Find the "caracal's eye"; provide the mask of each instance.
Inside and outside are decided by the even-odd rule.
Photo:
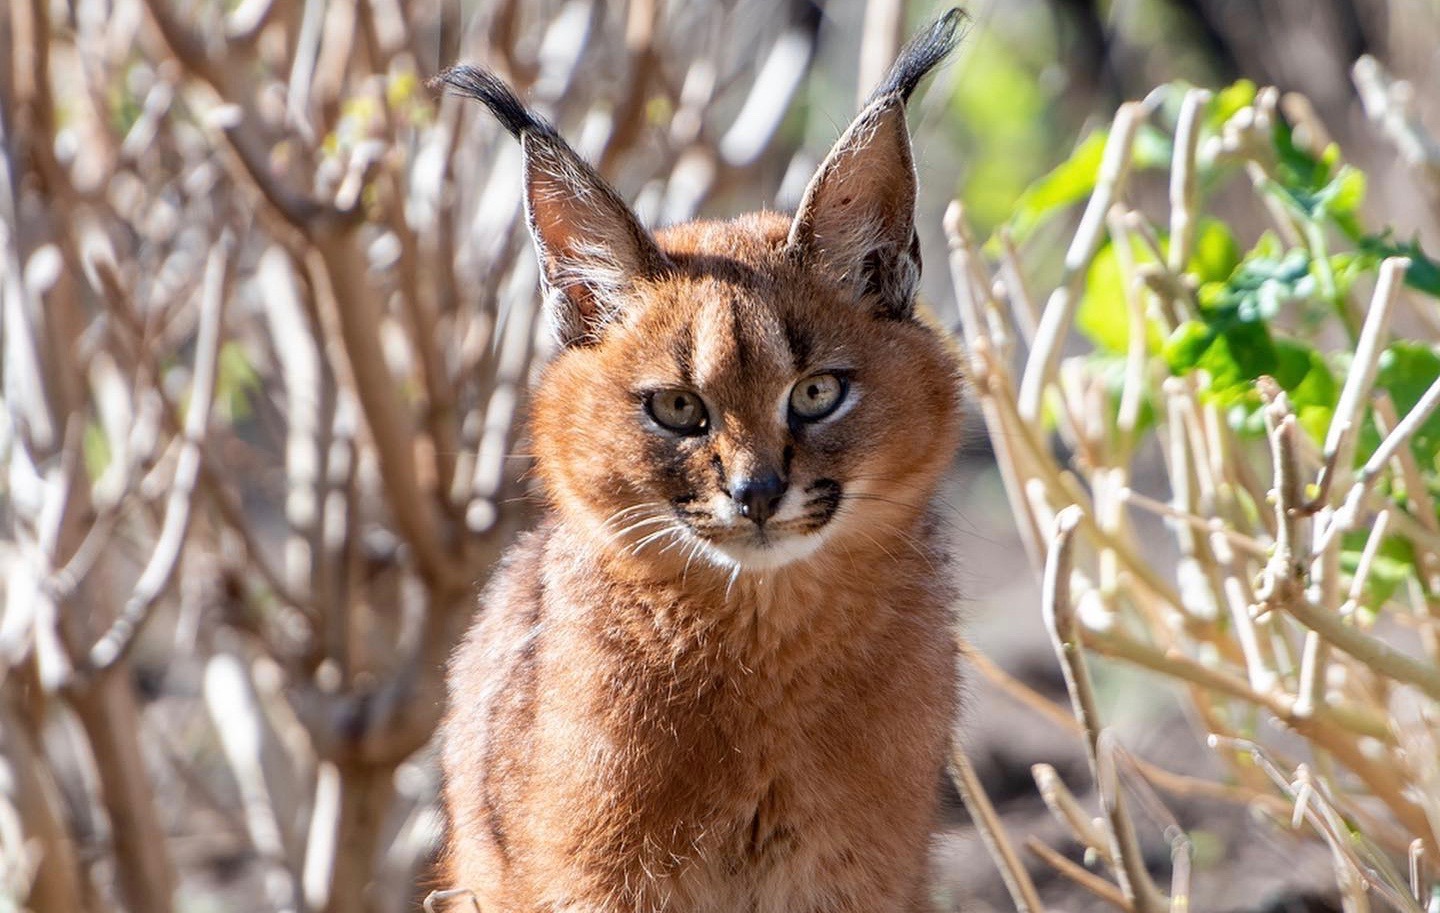
[[[847,386],[843,378],[831,373],[820,373],[805,378],[795,385],[790,394],[790,408],[793,415],[803,421],[817,421],[831,415],[844,399],[847,391]]]
[[[665,389],[651,392],[645,400],[647,410],[653,419],[664,428],[678,434],[691,435],[703,433],[708,428],[708,415],[702,401],[695,393],[678,389]]]

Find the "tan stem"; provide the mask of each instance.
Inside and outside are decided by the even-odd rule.
[[[992,858],[1019,913],[1044,913],[1045,907],[1041,902],[1035,887],[1013,847],[987,793],[957,739],[951,753],[951,775],[988,851]]]
[[[167,852],[164,828],[161,824],[141,745],[142,728],[128,662],[122,660],[107,674],[67,693],[68,700],[86,734],[99,778],[101,797],[110,825],[120,895],[132,913],[167,913],[172,909],[175,878]]]
[[[323,913],[375,913],[368,890],[374,876],[380,846],[379,837],[394,795],[394,767],[390,765],[345,764],[339,767],[341,792],[334,863],[331,873],[328,899]]]

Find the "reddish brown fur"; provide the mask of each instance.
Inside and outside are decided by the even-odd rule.
[[[910,913],[927,908],[926,855],[957,696],[946,548],[929,503],[957,445],[960,405],[959,361],[941,333],[913,314],[919,265],[913,225],[915,187],[903,106],[915,84],[954,44],[958,10],[914,40],[816,175],[795,218],[768,213],[676,226],[651,238],[616,194],[493,75],[462,67],[446,80],[482,101],[523,141],[528,205],[549,313],[562,347],[536,389],[530,434],[550,507],[543,525],[514,548],[483,598],[483,611],[453,660],[444,741],[450,884],[473,891],[485,913]]]
[[[483,910],[883,911],[924,909],[926,851],[956,699],[945,548],[929,515],[929,500],[958,443],[958,363],[938,332],[918,320],[879,318],[782,253],[789,218],[759,213],[726,223],[698,222],[667,230],[658,239],[677,267],[673,277],[639,287],[638,304],[595,345],[567,349],[549,366],[536,393],[531,431],[552,510],[546,524],[517,546],[483,600],[485,609],[455,659],[444,746],[453,833],[450,882],[477,891]],[[648,528],[609,541],[606,517],[680,484],[719,485],[712,461],[773,460],[785,434],[761,413],[800,376],[838,363],[852,366],[861,398],[849,415],[795,445],[791,484],[826,475],[867,491],[842,505],[833,534],[812,558],[774,570],[740,575],[658,543],[627,553]],[[727,353],[708,395],[736,414],[727,431],[675,447],[645,428],[635,388],[657,378],[678,383],[677,340],[695,336],[697,326],[712,327],[711,346]],[[792,354],[775,327],[788,324],[805,334],[811,353],[803,366],[775,359]]]

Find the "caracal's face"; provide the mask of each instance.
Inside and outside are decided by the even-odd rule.
[[[592,526],[618,552],[667,567],[714,566],[737,573],[772,571],[832,549],[864,551],[923,510],[954,449],[959,423],[959,369],[956,354],[922,318],[893,316],[841,293],[842,287],[781,256],[787,218],[764,214],[726,223],[691,223],[658,238],[678,268],[673,276],[637,289],[637,302],[594,344],[566,349],[550,367],[537,395],[534,431],[543,476],[564,513]]]

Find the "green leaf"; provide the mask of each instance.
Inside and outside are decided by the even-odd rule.
[[[1127,352],[1129,345],[1129,315],[1125,300],[1123,281],[1113,241],[1107,241],[1097,253],[1087,273],[1085,290],[1077,310],[1077,327],[1100,349],[1111,352]],[[1238,262],[1238,250],[1229,229],[1217,219],[1200,219],[1188,272],[1202,281],[1224,280],[1232,274]],[[1137,266],[1156,262],[1150,246],[1132,238],[1131,247],[1132,257]],[[1148,341],[1156,351],[1162,348],[1163,342],[1154,323],[1147,320]],[[1169,237],[1160,236],[1159,245],[1162,256],[1169,255]]]
[[[1223,283],[1210,283],[1200,289],[1200,301],[1214,320],[1238,319],[1243,320],[1272,319],[1286,300],[1308,297],[1312,290],[1309,274],[1310,258],[1306,251],[1296,249],[1282,255],[1272,254],[1269,247],[1257,246]]]
[[[1404,256],[1412,261],[1406,272],[1405,284],[1430,296],[1440,298],[1440,264],[1425,254],[1419,245],[1418,238],[1404,244],[1397,244],[1390,240],[1389,230],[1383,233],[1360,238],[1358,244],[1361,251],[1378,259],[1393,256]]]
[[[1440,353],[1435,348],[1420,342],[1396,341],[1381,353],[1375,385],[1389,394],[1398,415],[1402,417],[1410,411],[1440,374]],[[1440,411],[1436,411],[1424,422],[1411,440],[1411,448],[1422,470],[1431,473],[1440,473]],[[1373,421],[1366,421],[1362,429],[1357,450],[1357,464],[1366,461],[1381,441]]]
[[[1192,255],[1186,270],[1202,282],[1222,282],[1230,276],[1239,263],[1239,251],[1233,235],[1223,222],[1212,218],[1202,218],[1199,222],[1194,241]]]
[[[1137,130],[1131,154],[1131,169],[1136,170],[1156,168],[1169,168],[1174,158],[1174,147],[1172,137],[1163,131],[1148,123],[1143,123]]]
[[[1317,157],[1295,143],[1293,127],[1284,118],[1276,118],[1272,131],[1272,141],[1277,160],[1274,176],[1280,187],[1302,199],[1307,198],[1326,184],[1330,178],[1330,164],[1325,160],[1325,156]]]
[[[1085,199],[1093,192],[1108,135],[1107,130],[1096,130],[1080,143],[1068,158],[1027,188],[1016,203],[1010,226],[1013,238],[1022,241],[1061,210]]]
[[[1162,349],[1162,356],[1175,374],[1185,374],[1197,368],[1204,353],[1214,339],[1215,333],[1209,326],[1199,320],[1187,320],[1178,325],[1166,341]]]
[[[1255,381],[1262,375],[1273,375],[1278,371],[1279,355],[1268,329],[1262,321],[1232,320],[1208,325],[1195,321],[1187,321],[1175,330],[1165,344],[1162,353],[1173,372],[1182,374],[1197,370],[1204,370],[1209,378],[1205,398],[1227,407],[1249,398]]]
[[[1329,260],[1331,274],[1336,284],[1336,295],[1342,299],[1348,297],[1358,279],[1375,274],[1381,257],[1373,252],[1360,250],[1343,252],[1330,255]]]
[[[1085,288],[1076,313],[1077,327],[1100,349],[1111,352],[1126,352],[1129,344],[1129,315],[1124,293],[1124,282],[1113,242],[1107,242],[1097,253],[1087,273]]]
[[[1331,419],[1338,394],[1334,376],[1322,355],[1307,343],[1273,332],[1271,323],[1287,301],[1312,296],[1315,282],[1310,278],[1311,257],[1305,250],[1283,251],[1277,241],[1267,237],[1222,279],[1205,282],[1199,290],[1200,316],[1177,327],[1163,346],[1162,354],[1172,371],[1182,374],[1200,370],[1208,376],[1204,399],[1225,409],[1232,425],[1247,434],[1263,431],[1256,380],[1269,375],[1289,394],[1302,426],[1316,440],[1322,439]],[[1222,227],[1210,230],[1211,262],[1197,264],[1194,272],[1211,277],[1219,276],[1227,262],[1233,262],[1233,241]],[[1205,248],[1197,243],[1197,260]]]
[[[1339,174],[1327,186],[1324,192],[1327,196],[1328,210],[1332,215],[1356,215],[1364,200],[1367,183],[1364,173],[1350,166],[1341,167]]]
[[[1016,242],[1022,241],[1065,209],[1088,198],[1094,191],[1109,135],[1108,130],[1102,129],[1091,133],[1074,149],[1069,157],[1029,186],[1016,202],[1010,221],[1010,231]],[[1169,136],[1152,125],[1144,124],[1137,131],[1131,154],[1131,169],[1167,168],[1173,159],[1173,142]]]
[[[1277,338],[1273,341],[1279,358],[1275,379],[1288,393],[1299,423],[1315,442],[1322,442],[1328,430],[1338,398],[1338,387],[1333,374],[1322,355],[1310,346],[1289,338]]]
[[[83,459],[88,478],[92,481],[99,479],[111,462],[112,454],[107,436],[103,428],[95,421],[89,421],[85,424],[82,442]]]
[[[1358,210],[1363,202],[1366,186],[1365,174],[1351,166],[1341,164],[1338,146],[1330,144],[1318,156],[1294,143],[1294,130],[1284,119],[1277,119],[1272,132],[1276,162],[1272,181],[1267,184],[1267,190],[1303,217],[1312,221],[1331,221],[1351,240],[1359,240],[1363,236],[1358,219]]]
[[[251,413],[251,395],[260,389],[261,381],[242,344],[234,340],[223,343],[219,351],[215,391],[215,406],[220,417],[231,423],[245,420]]]
[[[1240,320],[1229,324],[1219,333],[1200,361],[1199,367],[1210,373],[1212,392],[1234,394],[1251,391],[1254,381],[1264,375],[1273,375],[1278,371],[1279,357],[1267,325],[1257,320]]]
[[[1406,285],[1440,299],[1440,264],[1426,255],[1419,247],[1418,239],[1412,239],[1411,243],[1400,249],[1403,254],[1411,259],[1411,264],[1406,271]]]
[[[1205,116],[1205,124],[1211,132],[1217,132],[1233,115],[1254,102],[1257,90],[1256,84],[1247,79],[1242,79],[1215,93],[1209,103]]]

